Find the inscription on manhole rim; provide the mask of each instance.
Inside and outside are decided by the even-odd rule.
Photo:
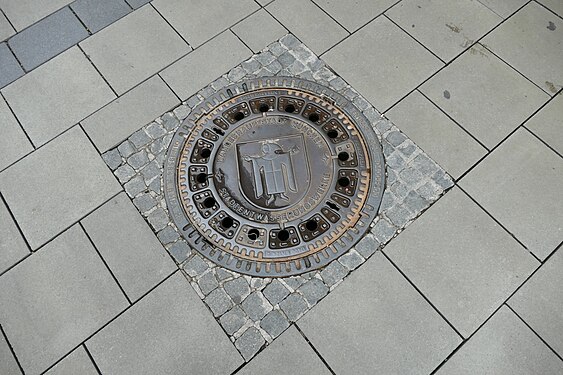
[[[349,100],[328,88],[309,81],[283,77],[271,77],[252,80],[225,88],[196,107],[174,135],[166,158],[164,176],[166,201],[173,220],[189,244],[212,261],[228,269],[253,276],[280,277],[304,273],[323,266],[347,251],[362,237],[377,214],[384,188],[384,164],[380,144],[367,119]]]

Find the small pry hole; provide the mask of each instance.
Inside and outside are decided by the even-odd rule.
[[[278,233],[278,239],[282,241],[287,241],[289,238],[289,233],[288,231],[284,229],[285,230],[280,230]]]
[[[216,202],[216,200],[212,197],[207,197],[203,202],[204,207],[207,208],[211,208],[215,206]]]
[[[349,178],[347,177],[340,177],[338,180],[338,184],[343,187],[345,187],[349,186],[350,182]]]
[[[310,231],[315,231],[318,227],[318,223],[314,220],[310,220],[306,222],[306,229]]]
[[[211,154],[211,150],[207,148],[203,148],[205,149],[202,149],[200,154],[202,158],[209,158],[209,157]]]
[[[285,108],[285,112],[291,113],[295,112],[296,109],[294,105],[292,104],[287,104]]]
[[[338,131],[334,129],[327,131],[327,133],[328,137],[332,139],[336,138],[338,135]]]
[[[268,112],[270,108],[267,104],[264,103],[260,105],[259,110],[259,111],[265,113],[263,112]]]
[[[196,177],[196,181],[201,184],[205,183],[207,180],[207,174],[203,173],[199,173]]]
[[[249,230],[247,235],[250,240],[254,241],[258,239],[260,234],[258,229],[253,228]]]
[[[234,118],[236,121],[240,121],[241,120],[245,117],[244,113],[239,111],[240,112],[235,113]]]
[[[313,112],[313,113],[310,114],[309,117],[308,117],[310,121],[316,123],[320,118],[318,114]]]
[[[223,218],[221,222],[221,226],[226,229],[230,228],[233,226],[234,222],[232,218],[227,216],[228,217]]]
[[[338,159],[343,162],[348,160],[349,158],[349,154],[347,152],[343,151],[338,154]]]

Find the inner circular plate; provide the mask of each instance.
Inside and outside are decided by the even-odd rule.
[[[349,100],[328,88],[312,82],[288,77],[269,77],[247,81],[221,90],[196,107],[174,135],[166,157],[164,177],[166,201],[173,220],[189,244],[212,261],[228,269],[253,276],[280,277],[303,273],[323,266],[350,249],[367,231],[379,208],[384,188],[384,164],[380,144],[368,120]]]

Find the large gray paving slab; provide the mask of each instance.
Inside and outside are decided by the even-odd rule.
[[[7,39],[14,34],[15,34],[15,30],[13,28],[10,24],[8,20],[1,11],[0,13],[0,42],[5,40]]]
[[[177,272],[93,337],[85,343],[101,372],[111,374],[182,374],[187,372],[195,374],[227,374],[235,370],[243,361],[233,345],[201,301],[181,272]]]
[[[81,124],[96,147],[102,153],[117,145],[137,130],[168,110],[179,104],[179,100],[159,76],[153,76],[133,89],[82,121]]]
[[[24,72],[13,54],[10,50],[5,42],[0,44],[0,88],[1,88],[16,80],[18,78],[22,76]]]
[[[358,270],[351,275],[336,289],[324,299],[297,323],[305,335],[336,374],[380,374],[429,373],[451,353],[462,340],[455,332],[393,266],[381,253],[376,253]]]
[[[94,33],[116,21],[130,12],[132,10],[124,0],[76,0],[70,6],[80,19],[91,32]]]
[[[317,4],[331,16],[335,19],[349,31],[353,32],[373,19],[397,2],[397,0],[379,0],[375,1],[371,0],[342,1],[322,0],[315,0],[316,5]]]
[[[404,132],[431,157],[455,178],[459,177],[481,158],[486,154],[487,150],[483,147],[461,128],[434,105],[418,91],[414,91],[390,110],[385,115]]]
[[[89,35],[87,31],[76,16],[72,12],[67,6],[34,24],[28,28],[20,32],[9,40],[10,46],[26,71],[30,71],[38,66],[84,39]]]
[[[529,120],[525,124],[526,127],[561,154],[563,154],[563,95],[558,95]]]
[[[563,355],[563,290],[560,285],[563,285],[563,252],[560,247],[542,266],[513,296],[508,303],[519,315],[522,319],[528,323],[536,333],[546,341],[560,356]]]
[[[538,108],[550,98],[547,94],[510,67],[481,45],[477,44],[469,49],[461,56],[422,85],[420,90],[457,122],[489,148],[494,147]]]
[[[268,5],[266,9],[270,12],[291,32],[318,55],[323,53],[349,35],[349,33],[325,13],[316,5],[312,1],[290,0],[276,1]]]
[[[539,265],[536,259],[497,224],[478,206],[458,188],[454,188],[435,204],[387,246],[384,251],[403,272],[464,337],[470,336]]]
[[[72,47],[3,89],[3,94],[34,144],[38,146],[45,143],[92,113],[112,100],[115,96],[78,47]]]
[[[502,18],[477,1],[457,0],[402,0],[385,14],[415,38],[445,61],[451,60],[502,21]]]
[[[117,181],[80,128],[75,127],[10,167],[0,174],[0,189],[23,233],[33,250],[36,249],[116,194],[121,188]]]
[[[125,193],[121,193],[81,221],[88,234],[129,298],[134,302],[177,269],[173,261],[158,240],[148,225],[128,198]]]
[[[252,53],[231,31],[227,30],[167,68],[161,74],[162,77],[179,97],[183,100],[187,99],[208,84],[209,82],[214,80],[252,54]]]
[[[258,4],[251,0],[240,0],[236,1],[220,0],[211,1],[205,0],[153,0],[152,4],[184,38],[194,48],[200,46],[208,40],[230,27],[259,8]]]
[[[83,346],[80,346],[73,351],[48,371],[44,375],[97,375],[98,373],[95,367]]]
[[[251,15],[239,23],[232,27],[232,31],[250,48],[256,53],[273,41],[279,39],[287,33],[287,30],[274,18],[270,14],[264,10],[259,10],[259,11]]]
[[[3,134],[0,138],[0,170],[5,168],[25,155],[33,150],[33,147],[8,106],[2,97],[0,97],[0,134]]]
[[[7,341],[5,339],[4,335],[0,332],[0,373],[10,375],[22,375],[21,371],[15,359]]]
[[[504,18],[508,17],[519,8],[525,4],[528,0],[477,0],[481,3],[499,15]]]
[[[20,232],[12,218],[10,213],[4,203],[0,199],[0,273],[4,272],[7,269],[12,266],[30,253],[30,252]]]
[[[543,144],[525,129],[519,129],[506,141],[466,176],[461,181],[461,186],[494,217],[512,233],[532,252],[540,259],[544,259],[563,241],[563,219],[561,202],[563,202],[563,159]]]
[[[563,20],[551,12],[535,2],[531,2],[513,16],[484,38],[482,43],[521,73],[552,95],[563,87]]]
[[[268,347],[237,373],[241,375],[261,375],[269,373],[274,373],[277,375],[292,375],[296,374],[319,375],[329,375],[330,371],[326,367],[311,347],[295,327],[291,326]]]
[[[72,2],[72,0],[42,0],[40,6],[38,5],[37,0],[0,0],[0,7],[18,32]]]
[[[0,277],[0,322],[26,374],[39,374],[45,370],[118,314],[128,305],[125,297],[80,227],[75,225],[37,252]]]
[[[508,307],[503,306],[479,331],[438,370],[437,375],[455,374],[460,375],[464,374],[525,375],[533,374],[554,375],[563,373],[563,363]]]
[[[349,83],[380,111],[383,112],[413,89],[443,65],[439,60],[384,16],[377,18],[324,55],[323,59]]]
[[[138,9],[80,43],[85,52],[116,92],[120,95],[156,73],[191,50],[190,48],[181,38],[151,6],[145,6]]]
[[[136,9],[150,2],[152,0],[127,0],[127,3],[134,9]]]
[[[561,17],[563,17],[563,3],[559,0],[540,0],[539,2],[549,9],[553,12],[557,14]]]

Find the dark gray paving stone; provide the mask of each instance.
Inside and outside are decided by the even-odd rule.
[[[10,46],[22,64],[24,68],[28,71],[36,67],[74,45],[88,36],[88,32],[84,28],[80,22],[68,7],[65,7],[38,22],[12,37],[9,41]]]
[[[22,374],[15,359],[3,334],[0,333],[0,373],[3,374],[21,375]]]
[[[135,9],[136,9],[150,2],[152,0],[127,0],[127,3],[132,7]]]
[[[0,2],[2,10],[18,32],[56,11],[61,8],[72,2],[72,0],[42,0],[39,4],[37,0],[4,0]]]
[[[242,334],[240,338],[236,340],[235,345],[244,358],[248,360],[254,356],[262,347],[266,343],[263,337],[255,327],[251,327]]]
[[[242,364],[242,359],[223,331],[182,274],[177,272],[85,343],[102,374],[126,375],[135,374],[229,374]]]
[[[26,374],[37,374],[41,373],[112,319],[128,306],[127,300],[114,280],[80,226],[75,225],[14,268],[0,277],[0,319],[3,328]]]
[[[261,320],[260,325],[265,331],[273,337],[277,337],[279,335],[288,327],[289,327],[289,323],[286,317],[278,310],[272,310]]]
[[[124,0],[76,0],[70,6],[90,31],[94,33],[116,21],[131,11],[131,9]]]
[[[80,346],[64,358],[52,368],[44,374],[47,375],[93,375],[97,375],[98,373],[94,365],[88,355],[83,346]]]
[[[23,75],[24,71],[23,70],[12,53],[9,49],[6,43],[0,43],[0,88],[1,88],[7,85]]]

